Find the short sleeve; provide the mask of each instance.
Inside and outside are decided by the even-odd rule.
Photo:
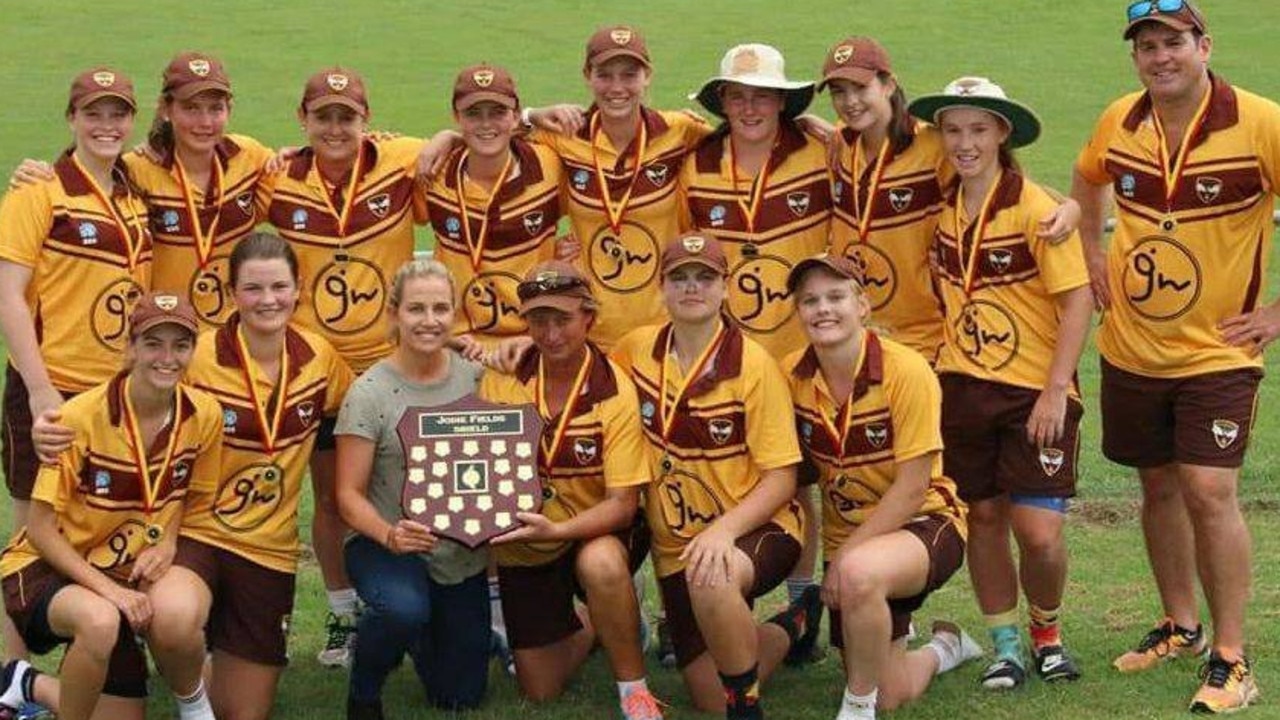
[[[377,386],[370,374],[376,370],[371,368],[369,372],[359,378],[352,384],[343,401],[338,415],[334,435],[352,435],[376,442],[380,436],[383,425]]]
[[[1109,185],[1110,179],[1105,166],[1106,153],[1114,135],[1120,127],[1126,108],[1132,104],[1123,99],[1111,104],[1099,119],[1090,138],[1078,156],[1075,165],[1076,170],[1085,180],[1094,185]]]
[[[788,384],[774,360],[761,348],[757,347],[751,357],[744,355],[743,372],[748,374],[744,402],[747,428],[746,441],[754,462],[762,469],[774,469],[798,463],[802,458],[794,422],[794,410]],[[744,353],[750,352],[750,348],[744,348]]]
[[[942,395],[937,377],[924,358],[913,352],[901,352],[885,356],[895,364],[892,368],[886,368],[886,393],[894,435],[894,461],[899,463],[942,450],[943,444],[941,433]]]
[[[646,446],[641,429],[639,404],[634,384],[623,375],[621,369],[615,365],[614,369],[617,376],[618,394],[604,402],[604,475],[606,486],[612,488],[647,484],[652,480]]]
[[[33,268],[37,265],[45,241],[52,227],[52,206],[49,193],[52,187],[52,180],[31,185],[20,187],[7,193],[0,205],[0,259]]]

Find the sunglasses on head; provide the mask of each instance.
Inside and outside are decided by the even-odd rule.
[[[544,294],[561,293],[578,288],[587,287],[583,279],[572,276],[550,275],[521,282],[517,287],[517,296],[522,301],[526,301]]]
[[[1185,0],[1140,0],[1130,4],[1127,11],[1127,15],[1130,22],[1151,14],[1158,13],[1173,14],[1185,8]]]

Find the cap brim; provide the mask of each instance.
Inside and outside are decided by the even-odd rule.
[[[748,75],[730,78],[720,77],[710,79],[695,93],[688,96],[690,100],[696,100],[707,110],[718,117],[725,118],[719,92],[720,85],[729,82],[755,87],[779,90],[783,92],[785,101],[782,114],[784,118],[793,119],[803,113],[811,103],[815,92],[815,84],[809,81],[790,81],[782,82],[770,77]]]
[[[137,108],[136,102],[134,98],[126,94],[114,91],[101,91],[88,94],[79,100],[75,106],[76,110],[85,107],[101,99],[110,97],[119,99],[124,102],[132,109],[136,112]]]
[[[1178,32],[1184,32],[1190,30],[1196,29],[1196,25],[1168,15],[1155,14],[1144,16],[1129,22],[1125,29],[1123,36],[1123,40],[1131,40],[1138,31],[1141,25],[1150,22],[1154,22],[1166,25]]]
[[[170,324],[175,325],[186,330],[192,334],[197,335],[199,331],[198,325],[190,320],[173,315],[165,315],[163,316],[154,317],[135,326],[130,328],[130,337],[136,338],[149,331],[163,325]]]
[[[590,299],[577,294],[546,293],[532,298],[522,303],[519,316],[523,317],[535,310],[545,308],[555,309],[567,313],[573,313],[583,307],[583,303]]]
[[[332,105],[341,105],[350,108],[363,116],[368,113],[368,108],[360,103],[348,97],[339,95],[326,95],[315,99],[306,105],[306,112],[315,112],[325,107]]]
[[[482,102],[493,102],[508,108],[514,109],[519,106],[518,99],[502,93],[481,91],[466,95],[459,99],[455,104],[455,109],[459,111],[465,110]]]
[[[1012,100],[988,97],[944,95],[939,94],[919,97],[912,101],[908,108],[910,114],[917,118],[936,125],[938,115],[949,108],[966,107],[979,109],[998,115],[1007,121],[1011,127],[1009,142],[1011,149],[1032,144],[1041,134],[1041,122],[1031,109]]]
[[[704,266],[714,271],[723,276],[728,274],[726,267],[717,264],[710,258],[704,255],[690,255],[662,265],[661,272],[664,276],[673,271],[681,267],[692,264],[696,264]]]
[[[877,77],[877,72],[868,68],[858,67],[842,67],[829,73],[816,86],[816,92],[823,92],[833,80],[841,79],[851,81],[860,85],[867,85]]]
[[[638,52],[630,49],[622,48],[617,48],[604,51],[588,59],[584,66],[585,69],[589,69],[593,65],[601,65],[613,59],[620,57],[629,57],[634,59],[639,62],[647,68],[652,68],[650,60]]]
[[[839,277],[855,280],[858,278],[850,276],[831,262],[829,256],[807,258],[795,264],[787,275],[786,286],[789,293],[794,293],[805,274],[816,268],[822,268]]]
[[[223,93],[227,95],[231,95],[231,90],[229,85],[225,83],[217,81],[200,81],[186,84],[174,89],[170,91],[175,99],[186,100],[196,96],[200,93],[208,91],[215,91]]]

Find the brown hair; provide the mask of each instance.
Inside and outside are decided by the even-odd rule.
[[[242,265],[251,260],[283,259],[288,266],[296,286],[299,280],[299,266],[296,253],[288,242],[276,235],[265,232],[253,232],[237,243],[229,258],[229,280],[232,287],[236,285]]]
[[[908,110],[908,104],[905,92],[900,81],[888,72],[878,72],[877,77],[881,83],[894,82],[896,87],[890,97],[891,117],[888,129],[888,136],[894,154],[898,155],[905,151],[912,143],[914,138],[914,119]]]
[[[174,99],[172,93],[163,93],[159,98],[151,126],[148,131],[146,141],[152,150],[166,160],[172,157],[175,149],[175,139],[172,123],[167,117],[165,109]]]

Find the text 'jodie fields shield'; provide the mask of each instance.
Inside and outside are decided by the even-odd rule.
[[[500,406],[469,396],[446,405],[431,407],[408,407],[396,427],[404,449],[407,475],[401,502],[407,517],[426,525],[433,533],[474,548],[521,525],[515,516],[519,512],[538,512],[542,503],[542,492],[537,470],[538,441],[542,430],[542,421],[533,405]]]

